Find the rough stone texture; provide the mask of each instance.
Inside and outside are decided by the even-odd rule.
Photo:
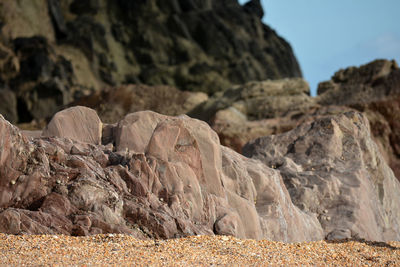
[[[167,86],[126,85],[118,87],[109,87],[105,89],[97,91],[90,95],[79,99],[70,105],[83,105],[95,109],[103,122],[108,123],[114,123],[118,121],[128,114],[139,111],[149,110],[166,115],[177,115],[184,114],[190,111],[200,104],[208,99],[207,94],[200,92],[181,91],[173,87]]]
[[[300,68],[289,44],[261,21],[263,11],[259,1],[252,1],[244,6],[239,5],[237,0],[215,0],[199,1],[195,0],[95,1],[53,0],[40,0],[36,1],[24,0],[5,0],[0,3],[0,83],[7,85],[15,94],[18,100],[16,109],[19,124],[50,117],[71,102],[105,87],[128,84],[168,85],[184,90],[212,93],[249,81],[301,76]]]
[[[400,236],[400,184],[380,153],[370,134],[369,122],[365,116],[357,112],[348,112],[341,115],[320,119],[308,124],[304,124],[289,132],[282,134],[260,138],[247,144],[243,149],[244,155],[260,160],[280,172],[294,204],[302,210],[316,214],[324,230],[326,238],[331,239],[359,237],[371,240],[398,240]]]
[[[64,57],[56,53],[47,39],[41,36],[34,36],[32,37],[20,37],[10,40],[7,46],[0,41],[0,86],[10,89],[14,95],[14,101],[4,102],[3,109],[12,110],[13,115],[10,118],[10,113],[5,113],[8,119],[17,122],[29,122],[34,119],[50,118],[60,107],[69,103],[73,99],[73,95],[76,90],[73,73],[73,69],[70,62]]]
[[[310,108],[316,106],[314,99],[309,96],[309,86],[307,82],[300,78],[292,78],[294,79],[272,80],[268,80],[260,82],[250,82],[243,85],[235,86],[222,92],[217,93],[207,101],[189,113],[189,115],[208,121],[219,111],[232,107],[244,114],[249,120],[253,120],[278,117],[283,116],[288,113],[295,110],[299,112],[308,110]]]
[[[247,119],[245,115],[233,107],[218,111],[210,123],[212,127],[218,134],[222,145],[228,146],[241,154],[244,145],[250,141],[265,136],[283,133],[289,131],[306,122],[309,122],[319,118],[330,116],[352,110],[351,108],[340,106],[317,106],[305,111],[292,111],[282,117],[271,118],[252,121]]]
[[[59,112],[55,115],[43,131],[41,135],[48,137],[56,136],[58,137],[69,138],[76,141],[89,143],[94,144],[101,144],[102,136],[102,123],[99,118],[96,112],[89,108],[81,106],[69,108]]]
[[[222,144],[230,147],[240,153],[244,144],[259,137],[286,132],[305,122],[353,110],[361,111],[367,116],[373,136],[385,159],[393,170],[397,178],[400,179],[400,151],[398,147],[400,132],[399,122],[400,88],[400,70],[395,61],[377,60],[359,67],[351,67],[347,69],[338,71],[333,77],[331,81],[320,83],[319,88],[319,96],[312,98],[307,95],[308,90],[305,83],[300,80],[293,80],[253,83],[249,86],[237,87],[212,97],[189,114],[208,120],[211,126],[218,134]],[[252,88],[264,88],[264,93],[259,96],[255,96],[251,92],[260,92]],[[275,85],[276,94],[272,95],[270,91],[271,84]],[[292,84],[294,89],[289,90],[285,83]],[[253,115],[248,115],[249,111],[249,107]],[[267,99],[261,101],[252,99]],[[250,94],[252,98],[248,98]]]
[[[331,80],[320,84],[318,91],[319,95],[316,100],[319,103],[325,105],[329,104],[340,105],[345,105],[363,112],[370,121],[372,133],[388,163],[395,173],[396,177],[400,180],[400,159],[399,138],[400,134],[399,119],[400,91],[400,69],[395,61],[381,60],[377,60],[357,68],[353,67],[338,71]]]
[[[390,61],[386,60],[377,60],[358,67],[352,67],[340,70],[333,75],[331,80],[319,84],[318,91],[318,102],[324,105],[328,105],[332,104],[337,105],[347,105],[362,104],[385,99],[389,96],[398,95],[400,94],[400,70],[397,64],[394,60]]]
[[[18,120],[17,109],[17,102],[15,94],[10,90],[8,89],[4,89],[0,88],[0,104],[1,102],[0,110],[0,114],[1,114],[9,121],[15,124]]]
[[[361,104],[353,105],[354,108],[361,111],[366,115],[370,122],[371,131],[386,161],[395,173],[396,177],[400,180],[400,107],[400,95],[387,98],[386,100],[376,101],[366,104]]]
[[[142,238],[168,238],[198,234],[228,234],[243,238],[270,239],[290,242],[323,238],[322,229],[315,215],[302,211],[293,205],[279,173],[257,161],[246,158],[227,148],[220,146],[218,137],[206,123],[185,116],[170,117],[146,111],[130,114],[114,126],[116,148],[112,144],[98,145],[78,142],[68,138],[56,137],[27,138],[19,132],[17,128],[0,118],[0,215],[0,231],[7,233],[87,235],[101,233],[126,233]],[[60,113],[75,118],[71,109]],[[89,125],[82,120],[81,131]],[[118,138],[127,142],[116,142]]]

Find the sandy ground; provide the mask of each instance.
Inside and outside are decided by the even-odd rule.
[[[87,266],[91,265],[170,266],[203,266],[222,265],[229,266],[294,265],[310,265],[323,266],[330,265],[345,266],[400,266],[400,242],[392,242],[384,243],[348,240],[350,241],[330,242],[323,241],[304,243],[296,243],[286,244],[281,242],[242,240],[226,236],[195,236],[186,238],[166,240],[138,240],[126,235],[101,235],[86,237],[54,236],[49,235],[45,236],[22,235],[18,236],[0,234],[0,265],[14,265],[18,266],[47,265],[57,266],[70,265]]]

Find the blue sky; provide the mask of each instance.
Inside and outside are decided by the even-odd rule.
[[[314,95],[319,82],[329,79],[337,70],[351,66],[358,66],[379,58],[394,59],[400,64],[400,0],[262,0],[265,13],[263,21],[274,29],[290,43],[302,68],[304,78],[310,83],[311,90]],[[239,0],[241,4],[247,0]]]

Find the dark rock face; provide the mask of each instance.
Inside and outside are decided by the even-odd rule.
[[[50,117],[64,105],[70,102],[73,98],[72,92],[73,78],[73,69],[71,63],[62,56],[57,55],[45,37],[21,37],[13,40],[12,46],[13,50],[4,47],[3,63],[0,67],[3,74],[2,81],[11,91],[15,100],[6,102],[3,108],[10,111],[3,113],[10,121],[17,122],[29,122],[33,119],[40,119]],[[8,98],[12,97],[7,93]],[[4,90],[2,94],[5,98]]]
[[[18,121],[17,108],[17,102],[15,94],[11,91],[12,90],[2,88],[1,90],[0,88],[0,103],[3,103],[0,107],[0,114],[2,114],[10,120],[8,121],[15,123]]]
[[[100,145],[93,139],[88,143],[76,142],[96,133],[101,124],[100,120],[93,117],[93,110],[82,107],[74,107],[58,113],[49,125],[62,125],[63,129],[48,126],[45,135],[57,137],[28,138],[5,120],[0,118],[0,220],[0,232],[15,234],[52,234],[85,235],[101,233],[126,233],[142,238],[168,238],[198,234],[228,234],[243,238],[265,238],[290,242],[323,239],[322,229],[315,215],[301,211],[293,205],[279,173],[257,161],[248,159],[227,148],[220,146],[218,137],[206,123],[185,116],[170,117],[147,111],[132,113],[111,127],[112,134],[107,144]],[[75,123],[79,121],[83,123],[79,126]],[[103,132],[110,126],[103,127]]]
[[[8,114],[17,114],[19,122],[28,122],[33,119],[49,118],[63,106],[106,86],[117,86],[130,83],[153,85],[169,85],[183,90],[213,93],[239,83],[270,78],[301,77],[301,72],[290,45],[276,34],[273,30],[261,22],[263,11],[259,1],[252,1],[241,7],[236,0],[189,0],[103,1],[39,0],[31,3],[8,1],[2,4],[0,15],[2,26],[0,30],[0,73],[1,83],[7,85],[17,98],[17,105],[8,107],[13,112],[4,114],[10,120],[16,120]]]
[[[378,148],[370,136],[369,123],[365,116],[355,112],[350,112],[339,116],[321,119],[308,124],[304,124],[293,130],[284,134],[260,138],[247,144],[243,149],[244,155],[263,161],[267,165],[277,169],[281,174],[294,204],[302,210],[318,214],[318,218],[328,239],[359,237],[371,240],[388,240],[400,238],[399,219],[400,221],[399,196],[400,184],[380,153]]]
[[[263,13],[259,1],[253,1],[242,8],[235,0],[222,2],[218,1],[163,1],[151,0],[136,2],[120,0],[109,2],[105,5],[97,5],[92,1],[84,6],[76,1],[71,4],[71,11],[79,16],[75,20],[66,22],[71,28],[69,42],[80,40],[79,46],[85,48],[89,57],[97,57],[100,63],[100,70],[111,75],[106,79],[120,83],[134,78],[145,84],[154,85],[165,84],[192,91],[204,91],[210,93],[224,89],[233,83],[241,83],[251,80],[262,80],[268,78],[276,78],[301,76],[300,70],[289,45],[267,26],[261,23],[260,13]],[[123,71],[121,62],[116,61],[115,54],[110,38],[124,47],[126,62],[139,68],[125,74],[125,78],[116,78],[117,72]],[[93,17],[99,13],[108,17],[110,25]],[[112,36],[107,35],[111,30]]]

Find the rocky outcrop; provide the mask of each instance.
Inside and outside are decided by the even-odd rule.
[[[221,143],[222,144],[231,148],[240,153],[241,153],[244,145],[248,142],[260,137],[278,134],[290,131],[291,130],[304,123],[313,121],[316,119],[326,117],[343,113],[343,112],[353,110],[349,108],[341,106],[317,106],[304,111],[296,111],[288,112],[285,116],[267,119],[253,120],[255,121],[248,120],[245,115],[233,107],[218,111],[210,123],[213,129],[218,133]]]
[[[207,101],[189,113],[192,116],[209,122],[217,112],[232,107],[239,112],[249,120],[255,120],[285,116],[288,113],[295,111],[299,112],[308,110],[312,107],[317,106],[314,100],[309,95],[309,86],[307,82],[300,78],[276,80],[268,80],[260,82],[250,82],[243,85],[235,86],[222,92],[217,93]]]
[[[243,238],[264,238],[289,242],[323,239],[322,230],[315,215],[302,211],[293,205],[279,173],[255,160],[248,159],[227,148],[220,146],[218,137],[206,123],[185,116],[171,117],[148,111],[144,111],[130,114],[116,124],[106,126],[111,128],[111,140],[102,144],[78,142],[95,127],[95,123],[87,123],[86,119],[92,116],[93,110],[82,107],[74,107],[58,113],[50,124],[60,124],[71,131],[59,130],[51,132],[55,137],[30,138],[0,117],[0,194],[0,231],[12,234],[53,234],[84,235],[100,233],[127,233],[142,238],[169,238],[197,234],[228,234]],[[80,118],[83,122],[79,127],[75,124]]]
[[[400,197],[398,193],[400,189],[400,184],[380,153],[378,148],[370,136],[370,130],[368,121],[364,115],[356,112],[349,112],[342,115],[317,120],[311,123],[304,124],[289,132],[282,134],[260,138],[247,144],[243,149],[244,155],[260,160],[269,166],[278,170],[282,176],[294,204],[303,211],[318,214],[318,218],[324,230],[326,238],[335,239],[359,237],[371,240],[391,240],[400,238]]]
[[[235,86],[223,92],[219,92],[215,94],[206,101],[200,104],[192,110],[188,112],[189,115],[209,122],[211,126],[218,134],[222,144],[230,147],[239,152],[247,142],[262,136],[284,132],[292,129],[303,122],[311,120],[326,113],[331,115],[341,112],[340,108],[329,108],[329,111],[317,104],[314,98],[310,97],[309,84],[301,78],[293,78],[295,79],[273,80],[269,80],[261,82],[252,82],[239,86]],[[315,114],[312,116],[304,116],[304,114]]]
[[[395,61],[381,60],[377,60],[357,68],[352,67],[336,72],[330,80],[319,84],[317,102],[324,105],[344,105],[363,112],[370,121],[372,133],[388,163],[394,171],[397,178],[400,179],[400,155],[399,142],[400,130],[399,123],[400,119],[399,115],[400,97],[400,69]]]
[[[113,123],[119,120],[129,113],[146,110],[149,110],[166,115],[179,115],[187,113],[208,99],[207,94],[200,92],[181,91],[174,87],[166,86],[127,85],[116,87],[110,87],[100,90],[71,103],[71,106],[82,105],[96,110],[102,121],[106,123]]]
[[[394,60],[390,61],[386,60],[377,60],[359,67],[360,68],[354,67],[340,70],[333,75],[331,80],[319,84],[318,89],[318,103],[325,105],[345,105],[349,106],[368,103],[376,101],[383,100],[389,96],[400,95],[400,70],[397,64]]]
[[[368,118],[373,137],[390,167],[394,170],[396,177],[400,178],[400,174],[399,125],[400,71],[395,61],[377,60],[359,67],[351,67],[337,72],[330,81],[321,83],[318,90],[319,94],[316,98],[310,97],[307,84],[300,79],[259,82],[251,83],[233,88],[217,94],[188,114],[210,121],[210,125],[218,134],[222,143],[240,152],[246,143],[259,137],[286,132],[298,126],[303,123],[353,110],[361,111]]]
[[[131,113],[117,123],[104,125],[101,135],[102,145],[84,138],[90,133],[97,134],[102,121],[93,118],[94,111],[84,107],[73,107],[58,113],[49,125],[63,125],[63,128],[49,127],[41,138],[27,132],[22,133],[4,119],[0,118],[0,218],[0,232],[10,233],[86,235],[101,233],[126,233],[141,238],[169,238],[199,234],[222,234],[245,238],[280,240],[287,242],[354,237],[361,237],[374,240],[399,240],[400,220],[400,186],[370,136],[368,122],[365,116],[355,112],[320,119],[310,123],[306,123],[287,133],[258,139],[245,147],[244,153],[254,159],[247,158],[220,144],[218,136],[206,123],[185,116],[171,117],[148,111]]]
[[[6,107],[12,112],[1,111],[10,121],[29,122],[33,119],[49,118],[58,110],[71,102],[105,87],[127,84],[167,85],[190,91],[202,91],[210,94],[228,88],[234,84],[241,84],[249,81],[301,76],[301,72],[290,45],[261,21],[263,13],[259,0],[253,0],[241,7],[236,0],[211,0],[207,1],[181,0],[111,1],[85,1],[61,0],[17,1],[7,0],[1,2],[0,13],[1,26],[0,33],[0,89],[4,85],[8,86],[17,102]]]

